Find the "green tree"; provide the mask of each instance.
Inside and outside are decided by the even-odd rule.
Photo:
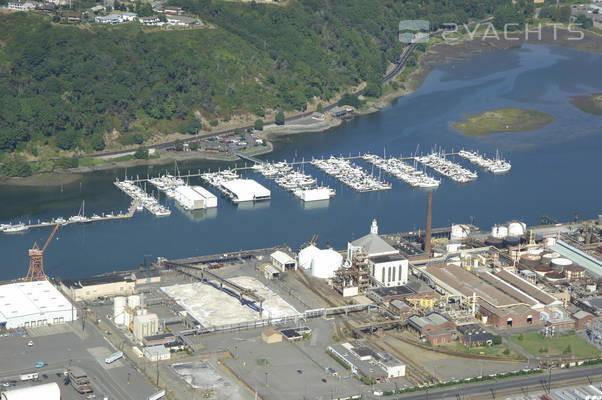
[[[318,103],[316,110],[316,111],[320,113],[324,113],[324,108],[322,104],[323,103]]]
[[[90,144],[92,148],[96,151],[103,151],[106,145],[103,134],[98,134],[98,133],[91,136],[90,140]]]
[[[189,143],[189,147],[191,151],[196,151],[199,147],[199,142],[195,141]]]
[[[284,125],[285,123],[285,116],[283,111],[279,111],[276,115],[275,117],[275,121],[276,125]]]
[[[32,175],[32,170],[30,165],[25,159],[25,158],[19,155],[13,155],[7,158],[5,163],[2,167],[2,173],[5,175],[15,177],[24,177]]]
[[[143,147],[139,147],[135,152],[134,157],[137,159],[148,159],[149,157],[149,153],[147,148]]]
[[[61,157],[55,161],[55,166],[61,168],[67,169],[71,168],[75,168],[79,166],[79,159],[76,155],[72,157]]]
[[[580,25],[582,29],[590,29],[593,27],[593,23],[592,19],[588,18],[584,15],[578,15],[575,20],[575,24],[579,24]]]
[[[69,129],[59,132],[56,136],[56,145],[61,149],[66,150],[70,150],[74,148],[77,140],[77,135],[73,129]]]
[[[182,140],[179,139],[175,141],[174,146],[175,150],[179,152],[182,151],[183,151],[183,144]]]
[[[263,130],[264,123],[262,119],[256,119],[254,123],[254,129],[257,130]]]
[[[380,84],[375,82],[368,82],[365,89],[364,93],[366,96],[378,98],[382,95],[382,88]]]

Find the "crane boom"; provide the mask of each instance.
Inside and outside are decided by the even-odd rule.
[[[59,223],[58,225],[57,223],[52,232],[48,238],[45,244],[41,250],[42,254],[43,253],[49,244],[59,227]]]

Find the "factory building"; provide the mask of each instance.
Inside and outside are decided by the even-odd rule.
[[[183,207],[188,210],[204,209],[208,208],[217,207],[217,197],[201,186],[194,186],[182,185],[175,188],[175,200]]]
[[[388,287],[399,286],[407,283],[408,279],[408,260],[400,255],[399,251],[388,243],[378,235],[378,226],[376,220],[373,220],[371,226],[369,234],[358,239],[348,243],[347,250],[349,259],[353,259],[354,254],[361,253],[367,258],[371,268],[372,277],[378,285]]]
[[[42,281],[24,282],[13,283],[0,286],[0,329],[10,329],[43,326],[68,322],[78,319],[77,311],[67,299],[47,280]]]
[[[344,343],[328,346],[327,351],[349,367],[352,373],[370,380],[381,382],[391,380],[402,377],[406,375],[406,365],[388,353],[384,352],[377,353],[370,348],[360,343]]]
[[[456,328],[454,323],[438,313],[434,312],[425,316],[421,316],[415,315],[409,318],[408,323],[408,327],[412,329],[423,339],[435,345],[437,345],[449,343],[456,334]]]
[[[423,271],[437,290],[455,295],[476,299],[475,311],[481,314],[483,321],[498,328],[523,327],[539,323],[541,318],[549,319],[551,314],[557,314],[553,311],[562,307],[562,301],[550,295],[528,281],[508,271],[500,271],[495,274],[487,271],[478,274],[474,274],[458,266],[437,264],[426,266]]]
[[[477,324],[458,325],[456,330],[462,334],[460,341],[465,345],[469,347],[476,346],[492,345],[493,339],[494,335],[489,332],[487,332],[484,328]]]
[[[134,294],[136,280],[129,275],[103,275],[77,280],[65,280],[61,281],[61,288],[73,301],[94,300],[100,297],[115,296],[117,295],[126,296]]]
[[[222,187],[235,203],[241,202],[266,200],[270,199],[271,194],[270,190],[253,180],[247,179],[236,179],[229,181],[221,183]]]
[[[273,266],[280,271],[284,272],[290,270],[297,270],[297,261],[288,254],[282,251],[278,250],[270,255],[271,261]]]

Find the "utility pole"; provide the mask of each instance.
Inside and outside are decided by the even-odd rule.
[[[156,363],[156,386],[159,387],[159,362],[157,358]]]

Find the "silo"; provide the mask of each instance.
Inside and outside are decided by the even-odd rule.
[[[513,221],[515,222],[510,222],[508,225],[508,235],[511,236],[515,237],[522,236],[525,232],[526,226],[524,223],[517,221]]]
[[[328,279],[334,277],[335,271],[339,269],[342,264],[343,258],[340,254],[335,251],[331,249],[327,249],[323,250],[320,250],[320,253],[316,255],[313,259],[311,263],[311,270],[312,276],[323,279]]]
[[[492,229],[491,236],[494,238],[500,238],[502,239],[508,236],[508,229],[506,226],[502,225],[494,225]]]
[[[136,309],[136,308],[140,307],[141,303],[141,299],[139,295],[132,295],[127,297],[127,301],[128,307],[132,310]]]
[[[298,258],[299,266],[304,269],[308,269],[311,268],[311,264],[312,260],[316,255],[320,253],[320,251],[317,247],[311,244],[299,251]]]
[[[535,267],[541,263],[541,257],[538,255],[532,254],[526,253],[528,254],[523,254],[520,259],[520,263],[525,266],[531,269]]]
[[[117,296],[115,297],[114,298],[114,313],[113,317],[115,325],[122,325],[126,324],[124,315],[126,314],[125,310],[126,306],[126,298],[122,296]]]

